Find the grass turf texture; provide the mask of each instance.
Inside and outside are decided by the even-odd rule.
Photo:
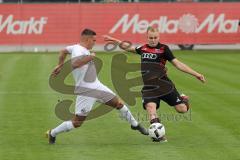
[[[63,122],[57,118],[54,111],[55,106],[59,100],[70,99],[74,100],[74,96],[61,94],[52,90],[48,84],[48,79],[51,71],[57,62],[57,54],[45,53],[12,53],[0,54],[0,160],[40,160],[44,159],[59,160],[73,159],[94,160],[104,160],[106,159],[117,160],[147,159],[152,160],[160,159],[177,160],[196,160],[203,159],[210,160],[215,159],[222,160],[227,159],[231,160],[240,158],[240,128],[239,124],[240,120],[239,107],[240,85],[239,81],[240,77],[240,55],[240,51],[174,51],[175,55],[181,60],[206,76],[207,83],[203,85],[194,78],[180,72],[168,64],[168,72],[169,76],[175,83],[178,90],[190,96],[192,108],[191,115],[189,113],[184,116],[175,113],[175,111],[164,103],[161,103],[161,109],[157,112],[165,117],[163,122],[165,126],[169,142],[164,144],[152,143],[149,138],[141,135],[131,130],[129,124],[119,118],[117,112],[113,111],[101,117],[87,122],[80,128],[58,136],[56,145],[49,145],[43,135],[46,130]],[[100,73],[99,78],[102,82],[114,90],[110,77],[110,69],[111,59],[114,54],[100,52],[96,55],[104,62],[103,68]],[[130,107],[134,115],[138,117],[146,127],[150,125],[144,115],[146,114],[141,105],[141,99],[139,98],[136,105]],[[128,62],[139,62],[139,56],[128,54]],[[71,83],[71,77],[67,79]]]

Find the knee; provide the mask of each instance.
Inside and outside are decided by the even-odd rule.
[[[188,110],[186,105],[182,105],[180,106],[175,106],[176,111],[179,113],[186,113]]]
[[[81,126],[83,122],[81,121],[73,120],[75,121],[72,121],[74,128],[77,128]]]
[[[182,113],[182,114],[187,112],[187,110],[183,109],[179,110],[177,110],[178,113]]]
[[[149,112],[156,112],[157,108],[157,104],[150,102],[151,103],[147,103],[145,106],[145,109]]]
[[[121,109],[124,105],[124,102],[120,99],[121,98],[115,97],[114,98],[106,103],[105,104],[112,107],[117,109]]]
[[[118,100],[115,105],[116,109],[121,109],[124,105],[124,103],[120,100]]]
[[[75,128],[77,128],[81,126],[85,120],[86,118],[86,116],[77,116],[77,115],[72,119],[72,123]]]

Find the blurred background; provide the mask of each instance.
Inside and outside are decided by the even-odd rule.
[[[78,159],[89,160],[132,160],[136,159],[157,160],[240,160],[240,155],[240,110],[239,106],[240,85],[239,81],[240,77],[240,28],[239,24],[240,16],[240,0],[234,0],[81,0],[0,0],[0,129],[0,160],[41,160],[45,159],[58,160]],[[129,42],[135,46],[146,43],[146,31],[149,26],[156,26],[160,33],[160,42],[169,45],[176,57],[197,71],[205,75],[207,83],[202,84],[196,79],[177,70],[171,63],[167,63],[168,75],[174,82],[179,92],[190,96],[191,110],[185,114],[177,114],[173,108],[162,102],[158,113],[165,127],[169,142],[164,144],[153,144],[149,137],[141,135],[131,130],[129,125],[119,117],[118,112],[113,111],[98,118],[88,121],[79,129],[58,136],[56,146],[49,145],[44,136],[45,131],[63,122],[56,114],[56,105],[63,100],[73,100],[69,111],[74,111],[75,95],[68,95],[55,91],[49,84],[49,79],[52,71],[57,64],[59,51],[65,47],[79,42],[80,32],[87,27],[97,31],[97,44],[93,49],[97,51],[96,55],[102,63],[98,77],[101,82],[113,90],[126,102],[126,97],[135,100],[135,104],[129,106],[135,117],[146,127],[150,126],[146,112],[142,107],[142,97],[133,97],[131,91],[141,92],[141,85],[135,86],[135,79],[141,76],[140,71],[133,71],[135,64],[139,64],[141,60],[139,55],[123,52],[111,52],[120,48],[110,45],[107,52],[102,35],[110,35]],[[70,74],[65,80],[66,84],[75,85]],[[120,88],[127,88],[124,94],[117,92]],[[122,85],[114,85],[120,81]],[[124,64],[118,64],[119,60]]]
[[[161,42],[170,45],[172,49],[240,49],[240,36],[239,32],[240,24],[240,0],[143,0],[50,0],[0,0],[0,37],[1,52],[10,51],[56,51],[66,45],[79,42],[79,33],[85,28],[90,28],[96,31],[98,35],[97,42],[95,50],[103,51],[105,43],[103,42],[102,35],[108,34],[130,42],[135,45],[146,43],[145,32],[149,25],[157,26],[160,32]]]
[[[53,2],[53,3],[57,2],[62,3],[67,3],[71,2],[80,3],[85,2],[89,3],[102,2],[108,3],[115,2],[239,2],[239,0],[1,0],[2,3],[43,3],[45,2],[49,3]]]

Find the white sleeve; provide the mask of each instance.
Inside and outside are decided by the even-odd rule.
[[[70,45],[72,46],[68,46],[65,48],[71,55],[74,47],[74,46],[75,45]]]
[[[78,57],[81,58],[79,57],[85,55],[83,50],[77,45],[70,45],[72,46],[68,46],[65,48],[70,54],[72,59],[73,58]]]
[[[83,49],[83,48],[80,47],[76,45],[72,48],[71,54],[71,58],[73,58],[77,57],[81,59],[81,57],[82,59],[84,55],[87,55]]]

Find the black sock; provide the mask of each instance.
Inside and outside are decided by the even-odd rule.
[[[151,124],[156,123],[160,123],[160,119],[159,118],[155,118],[151,120],[150,123]]]

